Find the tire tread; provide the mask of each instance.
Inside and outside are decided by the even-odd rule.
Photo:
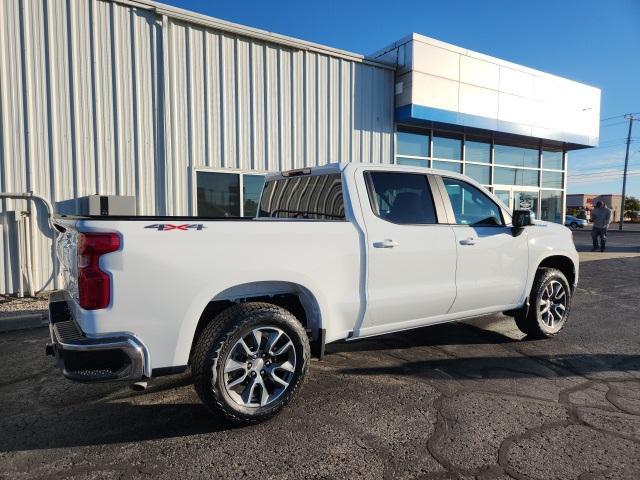
[[[294,398],[305,382],[310,358],[310,348],[306,333],[300,322],[288,311],[275,305],[264,302],[248,302],[235,305],[223,311],[210,322],[202,332],[198,340],[192,359],[192,371],[194,387],[199,397],[215,415],[231,423],[243,425],[250,425],[264,421],[278,413],[282,408]],[[223,398],[222,394],[212,382],[212,371],[216,370],[216,365],[227,342],[246,322],[250,318],[256,315],[270,314],[277,314],[288,319],[291,327],[297,329],[303,343],[302,368],[298,379],[291,389],[284,392],[277,406],[266,413],[255,417],[241,414],[229,408]]]

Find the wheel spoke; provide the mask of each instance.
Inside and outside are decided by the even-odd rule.
[[[281,355],[290,348],[293,347],[293,344],[290,339],[285,344],[276,351],[274,352],[273,353],[274,356],[278,356]]]
[[[241,397],[245,405],[250,405],[254,394],[254,390],[258,387],[259,383],[258,382],[257,377],[250,379],[249,383],[242,393]]]
[[[247,374],[245,371],[242,375],[241,375],[236,379],[230,382],[226,385],[228,389],[232,389],[246,380]]]
[[[261,392],[260,401],[260,405],[263,406],[267,404],[269,399],[269,394],[263,380],[261,378],[260,380]]]
[[[259,329],[255,329],[252,331],[252,335],[256,344],[256,351],[260,350],[261,343],[263,334],[261,330]]]
[[[227,373],[233,372],[239,370],[246,370],[246,365],[244,362],[240,362],[232,358],[229,358],[226,363],[225,365],[224,372]]]
[[[275,370],[275,369],[270,371],[270,378],[275,382],[286,388],[289,384],[289,383],[284,380],[276,375]]]
[[[283,335],[283,331],[277,330],[269,335],[265,349],[269,354],[272,354],[272,350],[275,345],[281,337]]]
[[[250,357],[251,356],[255,353],[248,347],[248,346],[244,340],[245,339],[240,339],[237,344],[238,345],[243,349],[245,354]]]
[[[295,367],[291,362],[287,360],[287,361],[275,365],[273,369],[281,369],[286,371],[292,373],[295,371]]]

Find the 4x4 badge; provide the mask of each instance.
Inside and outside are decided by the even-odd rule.
[[[143,227],[146,229],[154,229],[158,231],[162,231],[179,230],[183,231],[192,230],[201,230],[207,227],[202,224],[182,224],[178,225],[170,224],[154,224]]]

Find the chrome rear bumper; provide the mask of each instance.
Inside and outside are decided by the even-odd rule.
[[[59,291],[52,294],[49,301],[51,343],[47,344],[46,353],[55,356],[57,365],[65,377],[74,381],[87,382],[116,381],[114,380],[136,381],[146,377],[150,377],[149,356],[146,348],[140,340],[132,335],[119,333],[112,336],[103,336],[97,337],[89,336],[81,330],[74,319],[70,309],[68,295],[63,291]]]

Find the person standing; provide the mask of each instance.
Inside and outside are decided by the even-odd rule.
[[[592,235],[593,246],[592,251],[600,249],[601,253],[605,251],[607,231],[612,219],[612,210],[607,207],[602,201],[597,201],[595,207],[591,212],[591,218],[593,222]]]

